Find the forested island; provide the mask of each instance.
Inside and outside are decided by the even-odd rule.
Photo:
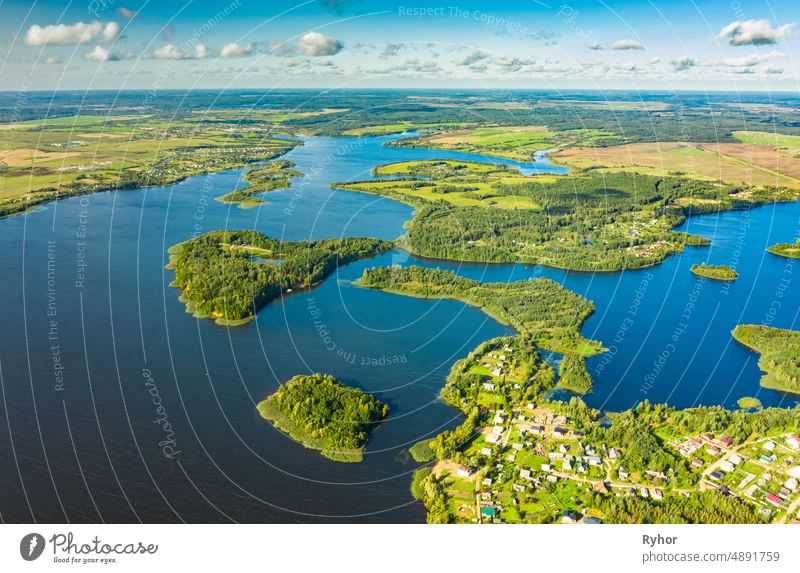
[[[652,266],[688,246],[706,246],[710,242],[702,237],[672,230],[692,215],[711,211],[750,208],[772,201],[796,200],[797,193],[788,189],[762,188],[757,189],[736,185],[724,185],[677,176],[654,176],[624,172],[596,173],[590,170],[567,176],[549,175],[523,176],[515,169],[506,166],[451,160],[426,160],[391,164],[375,168],[374,173],[379,179],[334,184],[335,188],[387,196],[416,206],[416,212],[402,245],[413,253],[434,258],[482,262],[520,262],[581,271],[614,271]]]
[[[170,248],[169,268],[175,271],[175,279],[170,285],[181,289],[181,301],[185,303],[188,312],[199,318],[211,318],[221,325],[233,326],[243,324],[253,319],[258,309],[283,293],[315,286],[338,267],[360,259],[374,256],[391,249],[391,243],[372,238],[348,238],[316,241],[282,242],[250,230],[236,231],[214,231]]]
[[[246,172],[243,178],[250,185],[238,189],[216,198],[218,201],[229,204],[235,204],[242,208],[251,208],[265,202],[254,195],[272,191],[289,188],[291,184],[290,178],[299,177],[303,174],[294,169],[295,164],[288,160],[276,160],[265,164],[263,167],[252,169]]]
[[[583,338],[580,333],[581,326],[594,311],[594,304],[545,277],[509,283],[485,283],[461,277],[449,271],[414,266],[404,267],[378,267],[365,270],[357,285],[399,294],[424,298],[446,298],[458,300],[477,307],[500,322],[511,326],[520,333],[528,336],[536,346],[546,350],[583,357],[591,356],[605,351],[601,343]]]
[[[800,332],[759,325],[739,325],[732,332],[734,338],[743,345],[760,354],[759,368],[766,373],[761,380],[761,386],[768,388],[800,395]]]
[[[769,252],[776,255],[789,258],[800,258],[800,238],[794,243],[782,243],[771,246],[766,250]]]
[[[739,275],[732,267],[724,265],[707,265],[704,263],[699,264],[694,264],[690,267],[690,271],[694,274],[709,279],[724,281],[733,281],[737,279]]]
[[[338,462],[360,462],[363,458],[363,451],[370,433],[378,423],[388,415],[389,407],[376,398],[356,388],[345,385],[329,375],[315,374],[308,376],[296,376],[279,387],[277,391],[257,406],[260,415],[307,448],[319,450],[323,456]]]

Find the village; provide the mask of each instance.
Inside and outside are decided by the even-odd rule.
[[[755,505],[765,521],[798,523],[800,503],[800,436],[787,434],[736,444],[731,436],[707,434],[676,437],[663,442],[684,460],[694,483],[679,482],[672,473],[625,467],[622,451],[605,443],[591,443],[569,417],[567,404],[559,401],[522,402],[524,366],[512,347],[506,344],[477,357],[469,372],[480,376],[472,382],[479,404],[487,409],[489,424],[480,428],[455,460],[441,460],[433,467],[433,474],[445,487],[448,511],[457,523],[493,523],[542,522],[594,524],[603,523],[603,515],[585,503],[586,494],[606,496],[636,496],[651,503],[660,503],[668,496],[683,496],[712,489],[725,496],[735,496]]]

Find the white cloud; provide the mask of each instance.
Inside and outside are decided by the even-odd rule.
[[[635,40],[631,39],[621,39],[614,42],[609,47],[614,50],[643,50],[644,46],[639,42]]]
[[[752,67],[775,58],[786,58],[786,54],[782,52],[774,51],[765,54],[754,54],[737,58],[725,60],[724,64],[728,66],[737,67]]]
[[[382,50],[381,56],[388,57],[396,56],[399,52],[405,45],[401,43],[390,43],[385,46],[383,52]]]
[[[135,57],[133,53],[129,52],[122,53],[114,52],[100,46],[96,46],[92,51],[85,54],[84,59],[102,62],[107,61],[119,61],[131,59]]]
[[[151,58],[162,60],[177,60],[204,59],[210,57],[210,53],[204,44],[197,44],[192,52],[188,52],[172,44],[167,44],[154,51]]]
[[[25,43],[34,46],[57,45],[65,46],[85,44],[96,40],[105,43],[113,42],[119,34],[119,25],[115,22],[102,23],[98,21],[89,23],[79,22],[73,25],[60,24],[44,26],[32,25],[26,33]]]
[[[736,21],[726,25],[715,38],[717,40],[728,40],[729,44],[733,46],[737,46],[754,45],[754,46],[774,44],[790,35],[795,23],[790,23],[778,28],[772,28],[768,20],[756,20]]]
[[[289,58],[282,61],[283,66],[291,68],[303,66],[309,64],[309,61],[307,59],[297,58]]]
[[[591,50],[600,51],[598,50],[603,50],[604,48],[599,42],[595,41],[591,41],[588,45],[587,47]]]
[[[773,66],[768,66],[763,70],[766,74],[775,75],[782,74],[784,70],[780,68]]]
[[[49,65],[57,65],[62,63],[62,59],[58,57],[54,56],[48,56],[44,58],[43,63]]]
[[[661,62],[661,58],[659,57],[652,57],[649,62],[651,65],[655,65]]]
[[[688,56],[684,56],[670,61],[670,65],[671,65],[674,71],[678,72],[687,70],[697,65],[696,61],[692,58]]]
[[[459,66],[470,66],[480,61],[487,59],[490,55],[479,50],[477,50],[455,61],[454,63]]]
[[[120,16],[128,20],[132,19],[138,15],[138,12],[129,9],[121,5],[117,10]]]
[[[299,53],[304,55],[313,57],[322,56],[328,56],[336,54],[343,48],[343,44],[336,38],[316,32],[308,32],[301,37],[297,42],[296,48]]]
[[[220,52],[220,57],[240,57],[252,55],[255,49],[254,43],[249,43],[241,45],[234,43],[230,43],[223,47]]]

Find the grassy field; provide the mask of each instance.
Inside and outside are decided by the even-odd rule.
[[[335,184],[335,188],[387,196],[413,204],[420,200],[430,202],[445,201],[455,206],[464,207],[476,206],[508,210],[520,209],[525,210],[540,210],[541,206],[527,196],[503,195],[498,193],[493,185],[498,181],[509,183],[531,181],[514,170],[493,164],[461,161],[410,161],[390,164],[374,168],[373,173],[377,176],[414,176],[421,175],[429,178],[423,181],[401,179],[365,181]],[[545,184],[549,178],[546,176],[538,180]]]
[[[774,147],[781,150],[785,150],[794,155],[800,152],[800,136],[758,131],[734,131],[732,135],[737,140],[746,144],[765,145]]]
[[[718,181],[730,184],[744,184],[756,186],[783,186],[800,190],[800,159],[764,145],[732,144],[699,144],[675,142],[659,143],[638,143],[607,147],[575,147],[563,150],[551,156],[556,160],[572,167],[583,169],[592,169],[609,172],[630,171],[654,175],[680,174],[693,178],[709,181]]]

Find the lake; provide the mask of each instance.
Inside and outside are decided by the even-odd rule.
[[[629,407],[644,399],[684,407],[701,404],[733,406],[741,396],[756,396],[766,405],[793,406],[798,398],[759,388],[757,357],[734,342],[729,331],[738,323],[753,322],[797,329],[800,301],[792,261],[765,253],[767,245],[794,239],[800,227],[800,203],[695,217],[680,229],[712,238],[711,248],[690,248],[653,269],[615,273],[571,273],[533,266],[460,264],[421,260],[398,250],[344,267],[312,291],[294,294],[265,307],[250,325],[229,329],[187,315],[165,267],[168,246],[214,229],[252,229],[288,241],[362,235],[392,240],[401,235],[413,209],[390,199],[330,189],[331,182],[365,179],[376,164],[430,158],[476,159],[520,166],[514,162],[453,152],[383,146],[390,138],[313,138],[287,155],[305,175],[291,189],[266,194],[268,204],[246,210],[212,200],[242,184],[242,169],[193,178],[165,188],[103,193],[67,199],[0,222],[0,289],[6,297],[0,311],[0,381],[2,385],[0,456],[0,518],[6,522],[211,522],[423,522],[425,510],[409,496],[410,476],[417,466],[405,451],[410,444],[459,424],[459,414],[436,399],[450,366],[484,340],[513,332],[475,309],[454,301],[422,301],[351,286],[366,267],[387,264],[438,266],[483,281],[506,281],[546,275],[595,302],[597,310],[584,327],[584,336],[601,340],[611,351],[588,361],[595,389],[585,398],[590,405],[611,411]],[[391,406],[390,418],[374,432],[362,464],[338,464],[302,448],[260,419],[254,405],[296,373],[326,372],[375,394]],[[703,260],[734,265],[741,276],[734,284],[700,282],[687,268]],[[524,172],[564,171],[541,157]]]

